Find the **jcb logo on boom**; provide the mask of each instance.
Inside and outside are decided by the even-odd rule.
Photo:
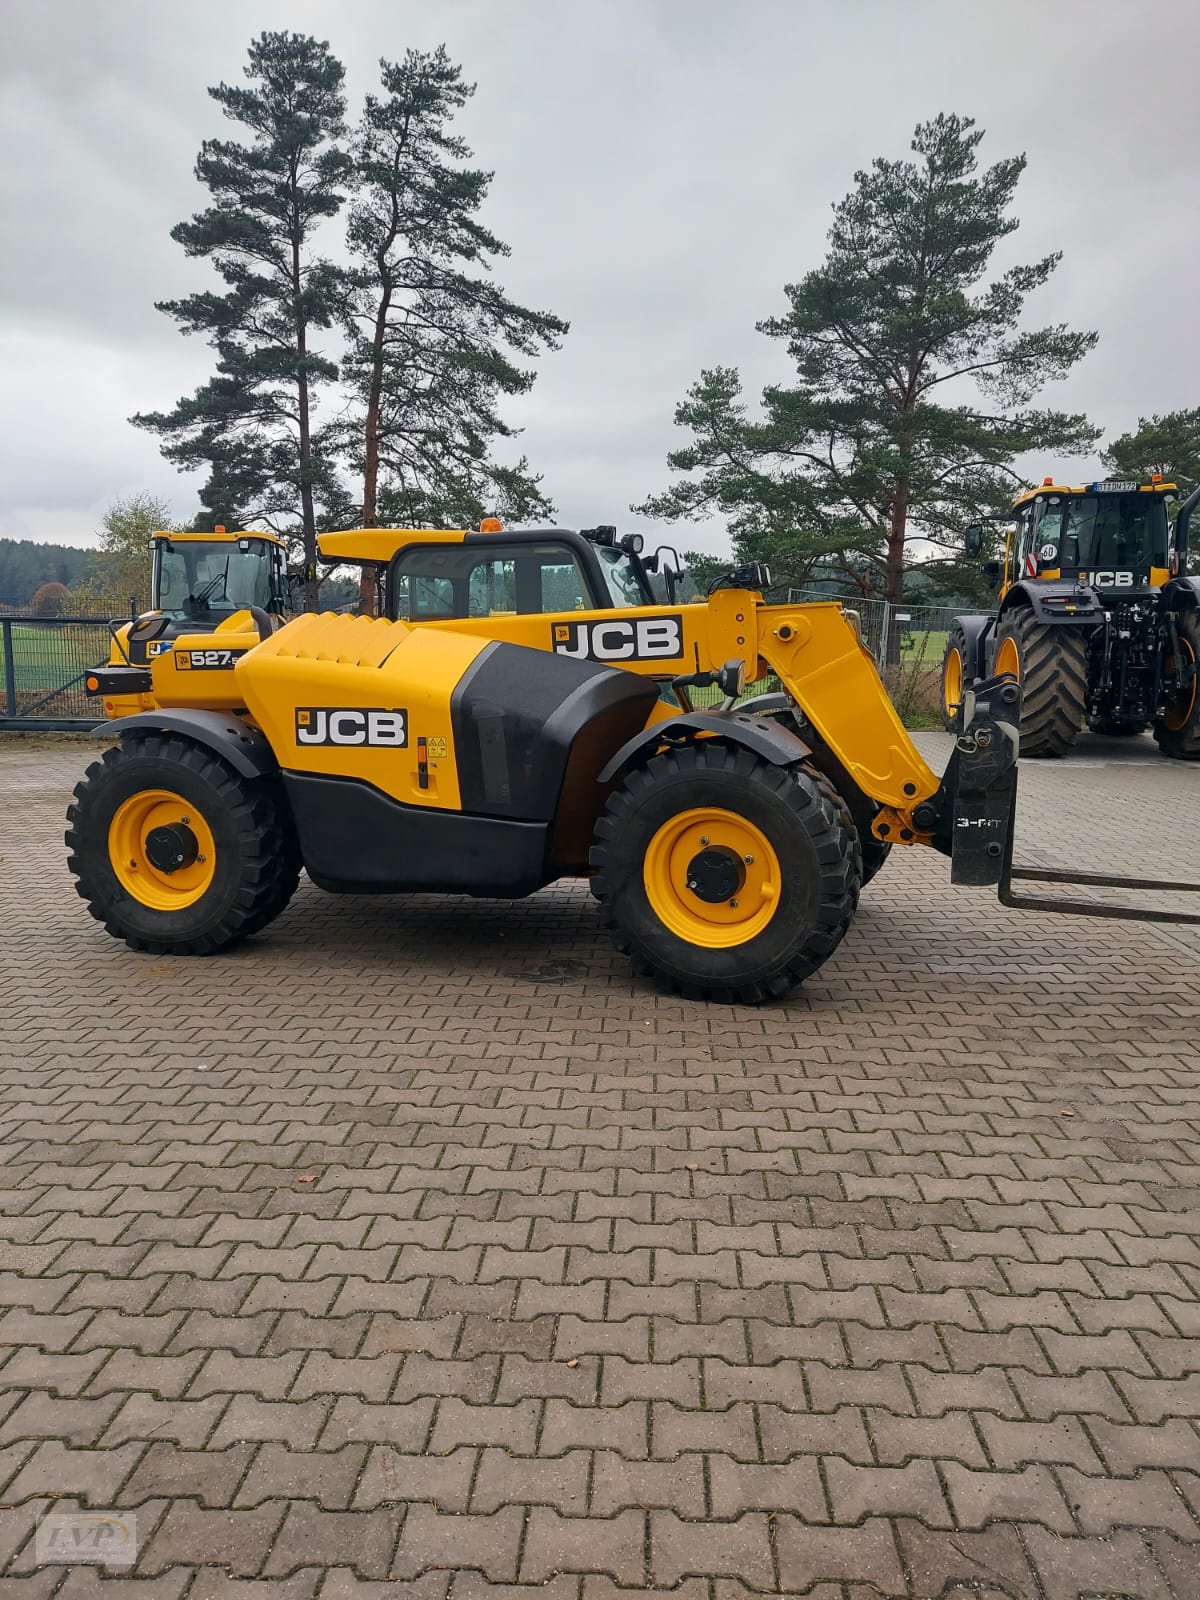
[[[1079,576],[1081,582],[1100,588],[1128,588],[1134,586],[1134,573],[1129,571],[1097,570],[1092,572],[1082,571]]]
[[[617,618],[588,622],[553,623],[553,653],[577,658],[601,661],[641,660],[679,657],[683,652],[682,616]]]
[[[304,746],[366,746],[398,748],[408,746],[407,712],[403,710],[345,708],[301,707],[295,711],[296,744]]]
[[[174,650],[173,655],[177,670],[225,670],[232,669],[237,661],[246,651],[226,648],[209,648],[190,650]]]

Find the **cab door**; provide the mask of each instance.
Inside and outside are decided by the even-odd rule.
[[[1036,555],[1033,548],[1033,505],[1029,504],[1020,508],[1015,514],[1014,522],[1006,537],[1004,582],[999,592],[1001,602],[1014,585],[1029,577],[1037,577]]]

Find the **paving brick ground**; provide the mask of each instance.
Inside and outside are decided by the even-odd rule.
[[[688,1005],[639,986],[596,931],[586,891],[556,888],[516,907],[437,900],[336,900],[306,885],[282,921],[237,954],[201,962],[131,955],[88,920],[63,870],[62,812],[84,752],[0,748],[0,1112],[0,1600],[365,1598],[613,1600],[625,1590],[711,1600],[781,1592],[820,1598],[1200,1596],[1200,943],[1194,933],[1005,913],[983,892],[950,891],[940,859],[913,851],[888,863],[837,958],[791,1002],[766,1011]],[[1025,769],[1024,853],[1146,872],[1200,865],[1200,772],[1096,740],[1070,763]],[[30,1533],[44,1511],[82,1506],[136,1509],[141,1549],[134,1575],[35,1565]]]

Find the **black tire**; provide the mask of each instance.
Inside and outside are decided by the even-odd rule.
[[[1186,692],[1170,700],[1165,711],[1154,723],[1154,737],[1162,753],[1174,759],[1187,760],[1200,760],[1200,678],[1193,676]],[[1200,670],[1200,611],[1192,608],[1176,613],[1176,629],[1182,651],[1193,666]]]
[[[1030,607],[1020,606],[1002,616],[997,631],[997,671],[1005,639],[1012,640],[1018,653],[1022,700],[1020,757],[1061,757],[1073,746],[1082,730],[1087,689],[1087,642],[1078,627],[1039,623]]]
[[[893,846],[875,837],[870,826],[876,808],[857,787],[811,725],[802,721],[796,709],[790,706],[785,709],[773,710],[764,714],[772,721],[786,728],[810,746],[813,775],[839,810],[847,829],[856,835],[859,845],[861,886],[865,887],[879,873]],[[839,782],[847,787],[839,788]]]
[[[941,712],[944,729],[949,732],[957,732],[958,722],[957,701],[953,712],[948,708],[948,678],[951,674],[952,656],[957,656],[960,686],[964,688],[969,686],[974,675],[968,668],[968,649],[965,631],[957,626],[950,630],[943,659],[941,681]]]
[[[636,971],[670,992],[731,1003],[758,1004],[781,996],[817,969],[836,949],[851,922],[860,887],[861,855],[856,832],[844,803],[823,777],[804,762],[777,768],[740,748],[709,742],[659,755],[628,775],[599,818],[590,857],[593,892],[599,902],[601,920]],[[659,830],[683,813],[708,807],[736,815],[764,833],[778,861],[781,889],[770,921],[743,942],[718,949],[692,942],[672,931],[653,909],[643,876],[647,851]]]
[[[208,750],[179,735],[151,734],[106,750],[77,786],[67,816],[68,866],[92,916],[132,949],[165,954],[213,954],[264,928],[283,910],[297,887],[300,860],[292,823],[276,778],[244,779]],[[180,796],[202,816],[214,839],[216,858],[212,879],[200,898],[182,910],[162,910],[143,903],[118,880],[110,855],[109,836],[112,820],[123,803],[151,789],[163,789]]]
[[[1107,737],[1134,737],[1143,734],[1149,725],[1146,720],[1128,720],[1106,715],[1088,716],[1087,723],[1090,732]]]

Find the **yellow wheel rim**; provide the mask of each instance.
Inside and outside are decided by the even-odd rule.
[[[946,655],[943,673],[943,691],[944,709],[948,715],[952,715],[957,709],[962,699],[963,677],[963,665],[962,658],[957,647],[951,647]]]
[[[180,911],[198,902],[212,885],[216,866],[216,846],[211,829],[194,804],[171,790],[155,789],[140,792],[122,803],[113,815],[108,829],[108,849],[111,866],[119,884],[130,896],[151,909],[165,912]],[[162,861],[165,850],[176,843],[183,854],[183,864],[169,871],[154,862],[152,854]]]
[[[1172,706],[1163,713],[1163,723],[1169,731],[1178,732],[1186,727],[1195,707],[1200,679],[1193,675],[1189,689],[1177,705]],[[1185,663],[1194,663],[1195,655],[1189,640],[1181,638],[1178,642]]]
[[[774,916],[781,895],[782,877],[778,856],[763,830],[740,815],[723,809],[699,808],[677,814],[661,826],[652,838],[644,859],[643,880],[652,911],[673,934],[693,945],[713,949],[729,948],[746,943],[764,930]]]
[[[997,674],[1010,673],[1019,680],[1021,676],[1019,646],[1014,638],[1007,636],[1000,643],[995,662],[995,669]]]

